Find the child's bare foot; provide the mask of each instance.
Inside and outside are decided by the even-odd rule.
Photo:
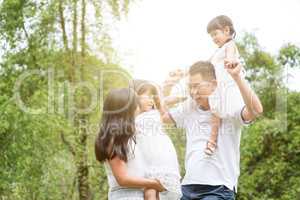
[[[206,149],[204,151],[207,155],[212,156],[215,152],[217,147],[217,143],[211,140],[207,141]]]

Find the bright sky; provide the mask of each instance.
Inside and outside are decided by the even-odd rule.
[[[241,35],[243,31],[253,32],[257,37],[260,44],[264,49],[276,55],[279,48],[285,43],[290,42],[300,46],[300,28],[299,24],[300,14],[300,0],[275,0],[271,1],[251,0],[244,1],[232,0],[223,1],[219,0],[202,1],[198,0],[142,0],[134,3],[131,7],[128,17],[120,22],[117,33],[113,36],[115,40],[114,45],[119,52],[122,61],[122,65],[130,70],[135,78],[141,78],[157,82],[162,82],[170,70],[178,68],[183,68],[190,65],[197,60],[209,58],[216,48],[206,30],[207,23],[214,17],[221,14],[225,14],[232,18],[237,32],[237,36]],[[299,90],[300,80],[300,70],[295,70],[291,72],[295,78],[287,80],[290,88]]]

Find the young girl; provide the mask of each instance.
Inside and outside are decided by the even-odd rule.
[[[109,189],[108,200],[143,200],[144,198],[143,188],[152,189],[159,191],[165,190],[158,180],[148,178],[144,178],[144,170],[147,166],[144,165],[143,158],[138,146],[135,143],[135,115],[138,104],[138,100],[134,91],[127,88],[128,89],[112,89],[105,100],[101,122],[101,127],[95,143],[95,152],[97,160],[105,163],[105,167],[107,174],[109,185]]]
[[[147,178],[158,179],[167,191],[159,194],[157,190],[149,189],[145,190],[145,199],[148,200],[175,200],[180,199],[181,195],[180,177],[179,168],[176,151],[171,140],[164,131],[160,117],[160,111],[162,112],[163,107],[160,101],[158,88],[149,82],[142,80],[134,80],[133,85],[134,89],[138,95],[139,99],[139,113],[136,118],[137,138],[137,145],[140,149],[146,166],[145,173]]]
[[[214,18],[209,22],[207,26],[207,30],[208,34],[212,37],[213,41],[218,47],[218,48],[209,61],[214,65],[215,68],[218,85],[216,92],[209,99],[210,108],[214,114],[211,120],[211,134],[206,146],[205,153],[209,155],[213,155],[216,149],[217,145],[217,141],[219,126],[220,128],[221,118],[227,117],[236,108],[241,105],[243,101],[239,91],[237,87],[232,79],[226,71],[226,68],[230,68],[233,67],[231,63],[237,62],[240,56],[236,45],[234,40],[236,33],[231,19],[225,15],[221,15]]]

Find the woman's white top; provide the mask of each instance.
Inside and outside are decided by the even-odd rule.
[[[110,166],[108,162],[105,162],[105,168],[107,175],[109,187],[108,198],[108,200],[143,200],[144,198],[144,193],[143,189],[133,188],[129,188],[121,187],[117,182],[113,174]],[[138,146],[132,141],[130,144],[132,151],[129,155],[127,166],[128,174],[132,176],[139,177],[144,177],[144,165],[142,156]]]

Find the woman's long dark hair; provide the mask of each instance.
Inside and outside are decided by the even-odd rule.
[[[111,90],[105,100],[104,104],[102,117],[100,126],[100,130],[96,139],[95,146],[95,152],[97,160],[101,162],[112,159],[117,156],[118,157],[126,162],[128,161],[128,155],[131,149],[130,143],[135,141],[135,113],[137,106],[137,97],[135,93],[132,89],[128,88],[124,88],[120,89],[115,89]]]

